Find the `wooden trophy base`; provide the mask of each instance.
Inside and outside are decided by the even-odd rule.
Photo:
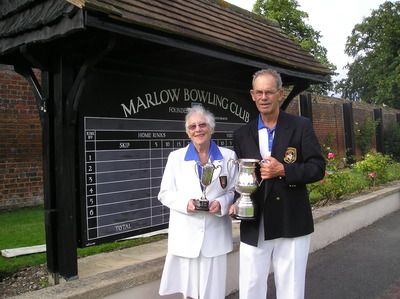
[[[207,199],[206,201],[202,200],[196,200],[196,202],[195,209],[201,211],[209,211],[209,202]]]

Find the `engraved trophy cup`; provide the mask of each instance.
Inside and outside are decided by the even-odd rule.
[[[250,196],[259,186],[255,172],[257,164],[260,164],[260,160],[256,159],[242,159],[234,160],[232,159],[228,161],[239,165],[239,172],[235,184],[235,190],[241,195],[234,204],[234,213],[232,217],[239,220],[251,220],[255,219],[255,206]]]
[[[202,170],[201,174],[201,178],[198,179],[203,187],[203,190],[201,198],[196,200],[196,210],[207,211],[209,210],[209,202],[207,198],[206,197],[206,189],[213,181],[213,179],[214,171],[219,168],[219,172],[221,173],[222,169],[220,165],[216,167],[211,161],[207,161],[209,162],[203,164],[199,162],[198,161],[195,165],[195,170],[197,177],[199,177],[198,170],[198,166],[200,166]]]

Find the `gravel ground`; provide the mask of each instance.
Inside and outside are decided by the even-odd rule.
[[[12,276],[0,279],[0,299],[8,298],[19,295],[23,293],[29,292],[41,289],[47,286],[48,282],[48,274],[46,266],[40,266],[30,267],[14,274]]]

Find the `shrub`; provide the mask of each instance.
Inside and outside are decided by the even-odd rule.
[[[361,125],[355,123],[358,128],[355,132],[355,140],[356,144],[360,150],[362,155],[366,155],[371,149],[373,140],[373,138],[375,135],[375,130],[379,122],[380,121],[373,121],[369,119],[368,119]]]
[[[398,180],[400,179],[400,163],[396,162],[394,163],[389,165],[388,168],[388,180],[389,182],[393,181]]]
[[[337,172],[330,174],[326,173],[324,179],[318,182],[309,185],[309,191],[318,193],[322,196],[321,201],[325,200],[327,201],[331,199],[340,200],[345,196],[351,193],[350,190],[350,174],[347,172]]]
[[[356,163],[351,166],[356,171],[364,175],[365,179],[369,182],[370,187],[376,184],[380,184],[388,182],[388,169],[389,165],[393,163],[393,159],[389,156],[386,156],[381,153],[374,152],[370,152],[363,157],[363,160]]]
[[[320,143],[321,149],[324,156],[326,156],[330,153],[334,152],[334,150],[333,146],[335,141],[335,137],[333,133],[331,132],[329,132],[325,138],[325,142]]]
[[[352,164],[349,168],[346,164],[346,159],[338,157],[333,153],[328,153],[326,156],[327,167],[325,176],[323,180],[314,183],[307,186],[310,193],[310,202],[317,206],[324,205],[330,200],[341,200],[346,196],[358,192],[376,185],[400,179],[400,163],[394,163],[393,159],[380,153],[372,152],[362,157],[362,161]]]
[[[326,160],[327,164],[325,176],[321,181],[313,183],[308,185],[309,192],[314,192],[319,194],[322,196],[321,200],[317,202],[318,204],[322,201],[328,201],[331,199],[339,200],[352,192],[351,185],[350,175],[349,170],[346,166],[346,159],[339,156],[337,156],[333,153],[328,153],[326,156]]]
[[[399,162],[400,160],[400,124],[392,123],[391,123],[386,130],[384,134],[384,144],[385,152],[387,155],[391,155],[395,161]]]

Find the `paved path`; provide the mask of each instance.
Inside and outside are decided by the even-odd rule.
[[[400,299],[400,210],[388,215],[369,226],[361,229],[342,239],[326,247],[311,254],[309,258],[306,283],[306,299]],[[270,289],[267,299],[276,299],[272,276],[269,280]],[[238,293],[227,296],[227,299],[238,299]]]

